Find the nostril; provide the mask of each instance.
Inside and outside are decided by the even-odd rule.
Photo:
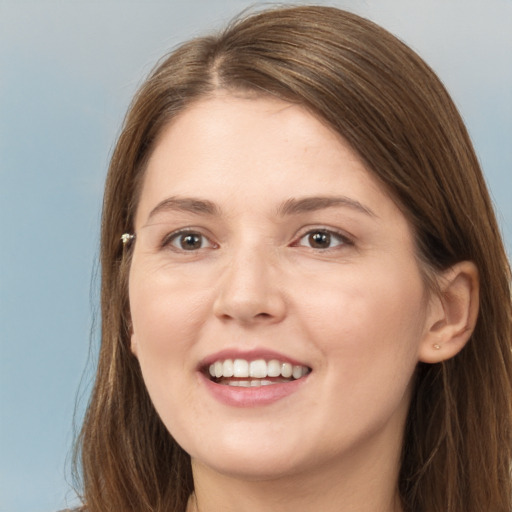
[[[243,265],[234,261],[232,266],[218,281],[213,309],[215,316],[224,321],[232,320],[243,323],[260,322],[273,322],[282,320],[286,314],[286,302],[281,282],[268,274],[269,270],[264,258],[257,258],[257,261],[249,261]]]
[[[271,322],[278,321],[283,318],[285,309],[283,306],[277,307],[265,307],[260,304],[252,303],[248,301],[245,303],[231,301],[233,302],[223,305],[223,308],[218,308],[215,313],[217,317],[225,321],[230,320],[234,320],[242,323],[265,322]]]

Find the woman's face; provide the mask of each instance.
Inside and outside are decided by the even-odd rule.
[[[191,456],[194,463],[221,473],[263,478],[336,466],[389,455],[394,462],[398,459],[404,423],[410,398],[411,381],[427,331],[428,297],[414,253],[413,238],[406,219],[348,144],[304,109],[275,99],[235,97],[227,94],[200,101],[181,114],[163,131],[149,162],[136,215],[136,239],[128,283],[133,332],[131,342],[154,406],[171,434]]]

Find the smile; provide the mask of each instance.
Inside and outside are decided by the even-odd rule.
[[[208,371],[211,381],[223,385],[241,387],[258,387],[295,381],[309,374],[311,370],[309,367],[301,365],[293,365],[288,362],[283,362],[276,359],[272,359],[268,361],[264,359],[249,360],[243,359],[227,359],[223,360],[218,360],[209,365]]]

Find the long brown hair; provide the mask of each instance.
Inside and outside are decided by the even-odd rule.
[[[480,311],[477,325],[465,349],[451,360],[436,365],[418,364],[416,385],[405,432],[399,486],[404,510],[411,512],[511,512],[511,463],[512,391],[510,270],[482,173],[463,122],[447,92],[432,70],[409,48],[373,22],[331,7],[286,7],[257,13],[236,21],[217,36],[198,38],[181,46],[157,66],[139,90],[129,110],[111,162],[105,190],[101,242],[101,271],[102,344],[94,389],[77,446],[77,460],[82,470],[84,502],[90,512],[125,511],[184,511],[193,486],[189,456],[174,441],[155,412],[145,388],[137,360],[130,352],[127,283],[130,254],[119,241],[122,234],[133,230],[133,220],[145,164],[163,127],[189,104],[220,89],[268,95],[303,105],[346,139],[396,201],[411,224],[416,239],[417,251],[426,279],[460,260],[473,260],[480,273]]]

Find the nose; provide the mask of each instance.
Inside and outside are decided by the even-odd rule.
[[[236,321],[243,324],[268,323],[278,323],[286,316],[286,303],[280,271],[272,257],[262,251],[242,250],[232,257],[227,267],[218,280],[218,292],[214,304],[214,313],[219,319]]]

